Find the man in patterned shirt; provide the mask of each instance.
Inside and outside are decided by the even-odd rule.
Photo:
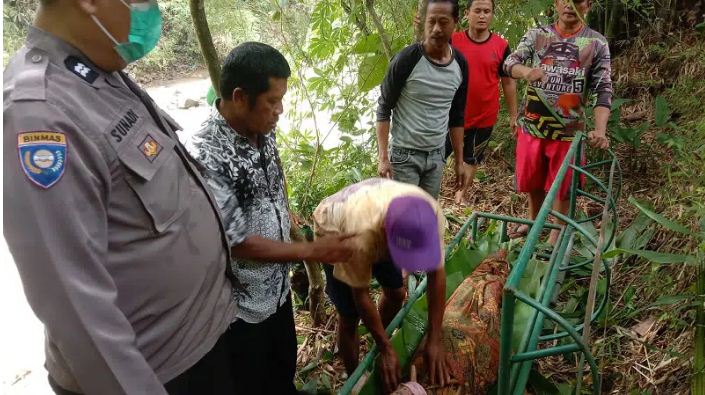
[[[610,75],[610,53],[606,38],[582,23],[590,7],[590,0],[575,0],[571,3],[567,0],[554,0],[558,20],[555,24],[532,29],[522,38],[516,51],[507,58],[504,64],[506,73],[517,79],[521,78],[528,82],[527,91],[517,129],[516,168],[516,179],[517,191],[529,194],[529,218],[535,219],[549,189],[567,153],[576,132],[585,129],[584,108],[591,93],[595,95],[594,119],[595,129],[588,133],[588,142],[593,147],[608,149],[609,143],[606,130],[611,108],[612,86]],[[553,209],[566,214],[569,207],[569,193],[572,173],[569,169],[559,190]],[[518,237],[528,232],[528,225],[515,228],[512,237]],[[548,241],[555,243],[558,234],[555,230]]]
[[[290,219],[282,169],[273,133],[279,116],[283,111],[282,100],[286,91],[290,68],[285,58],[275,49],[263,43],[247,42],[233,49],[224,62],[219,89],[221,98],[217,99],[210,116],[194,139],[194,155],[200,163],[220,209],[230,243],[233,258],[232,267],[236,279],[235,292],[238,308],[234,322],[231,327],[236,344],[232,344],[233,376],[237,394],[296,394],[293,382],[296,364],[296,340],[290,292],[289,262],[300,260],[343,262],[352,254],[344,235],[334,235],[309,243],[290,243]]]

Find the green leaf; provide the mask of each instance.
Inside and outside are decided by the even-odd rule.
[[[665,296],[659,298],[653,303],[648,307],[653,307],[673,304],[678,303],[684,300],[688,300],[693,298],[693,295],[686,295],[682,294],[680,295]]]
[[[320,376],[320,378],[321,390],[326,391],[330,390],[333,388],[331,384],[330,378],[326,375],[324,374]]]
[[[358,168],[354,168],[350,170],[350,172],[354,182],[358,182],[362,181],[364,177],[363,176],[362,172]]]
[[[362,36],[354,46],[353,49],[353,53],[360,54],[372,53],[376,53],[381,47],[381,40],[379,34],[372,34],[367,36]]]
[[[329,349],[322,354],[321,361],[325,363],[332,361],[334,356],[332,352]]]
[[[688,235],[692,235],[692,233],[689,229],[682,225],[674,221],[668,219],[664,217],[660,214],[656,213],[648,208],[642,203],[638,202],[633,196],[630,196],[628,200],[645,214],[651,218],[662,226],[670,230]]]
[[[314,359],[301,369],[298,373],[300,375],[304,375],[319,366],[320,361],[318,358],[314,358]]]
[[[335,51],[335,46],[332,40],[322,38],[318,37],[313,37],[309,46],[309,52],[312,57],[320,60],[325,59],[331,56]]]
[[[632,222],[630,225],[619,234],[616,240],[616,246],[620,248],[629,249],[641,249],[646,245],[635,245],[636,242],[639,236],[645,233],[649,227],[654,221],[650,217],[643,213],[640,213]]]
[[[705,22],[702,22],[694,26],[695,30],[701,32],[705,32]]]
[[[631,99],[623,98],[616,98],[612,100],[611,106],[611,110],[614,111],[621,108],[621,106],[632,101]]]
[[[360,65],[358,76],[358,87],[363,92],[367,92],[381,84],[385,74],[388,65],[388,61],[384,55],[376,55],[374,56],[369,56],[364,58]]]
[[[666,100],[663,96],[660,95],[655,98],[655,122],[656,126],[661,127],[666,125],[670,116],[670,110],[668,104]]]
[[[333,11],[331,3],[328,1],[319,1],[314,8],[314,10],[311,16],[311,29],[316,32],[321,36],[327,36],[332,30]]]
[[[557,386],[560,395],[572,395],[573,393],[573,387],[574,386],[569,383],[561,383]]]
[[[664,253],[648,250],[632,250],[616,248],[606,252],[602,257],[606,259],[612,258],[622,254],[629,255],[636,255],[654,263],[663,264],[674,264],[676,263],[695,264],[695,257],[690,255],[678,254]]]
[[[317,379],[315,378],[311,378],[313,379],[310,379],[303,385],[299,391],[307,395],[315,395],[317,392]]]
[[[528,383],[527,383],[534,391],[535,395],[559,395],[560,393],[557,387],[549,380],[536,370],[532,369],[529,374]]]

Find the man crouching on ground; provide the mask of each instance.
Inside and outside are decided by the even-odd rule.
[[[424,351],[431,383],[445,385],[450,379],[440,340],[445,302],[445,278],[443,250],[443,236],[445,229],[445,219],[437,201],[420,187],[388,179],[374,178],[349,186],[321,202],[314,213],[316,237],[332,234],[356,234],[349,241],[353,251],[352,257],[344,261],[335,261],[331,258],[323,261],[336,263],[335,267],[328,264],[323,265],[327,279],[326,291],[338,313],[338,347],[348,374],[352,374],[359,362],[359,339],[357,328],[360,318],[371,333],[380,352],[379,369],[385,393],[391,392],[400,384],[401,374],[398,359],[385,332],[385,328],[401,308],[405,295],[401,270],[428,272],[428,297],[429,305],[427,346]],[[383,288],[378,310],[370,297],[369,283],[373,274]]]

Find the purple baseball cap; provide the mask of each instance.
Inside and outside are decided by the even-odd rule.
[[[384,221],[384,225],[389,253],[395,266],[406,271],[431,271],[437,269],[441,262],[441,248],[437,215],[433,207],[426,199],[416,196],[402,196],[393,199],[390,203]]]

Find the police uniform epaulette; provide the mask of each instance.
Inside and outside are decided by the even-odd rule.
[[[41,50],[36,48],[31,48],[25,55],[23,68],[18,74],[15,81],[15,85],[11,97],[11,101],[30,100],[36,100],[41,101],[46,100],[46,72],[49,62],[49,56]]]

